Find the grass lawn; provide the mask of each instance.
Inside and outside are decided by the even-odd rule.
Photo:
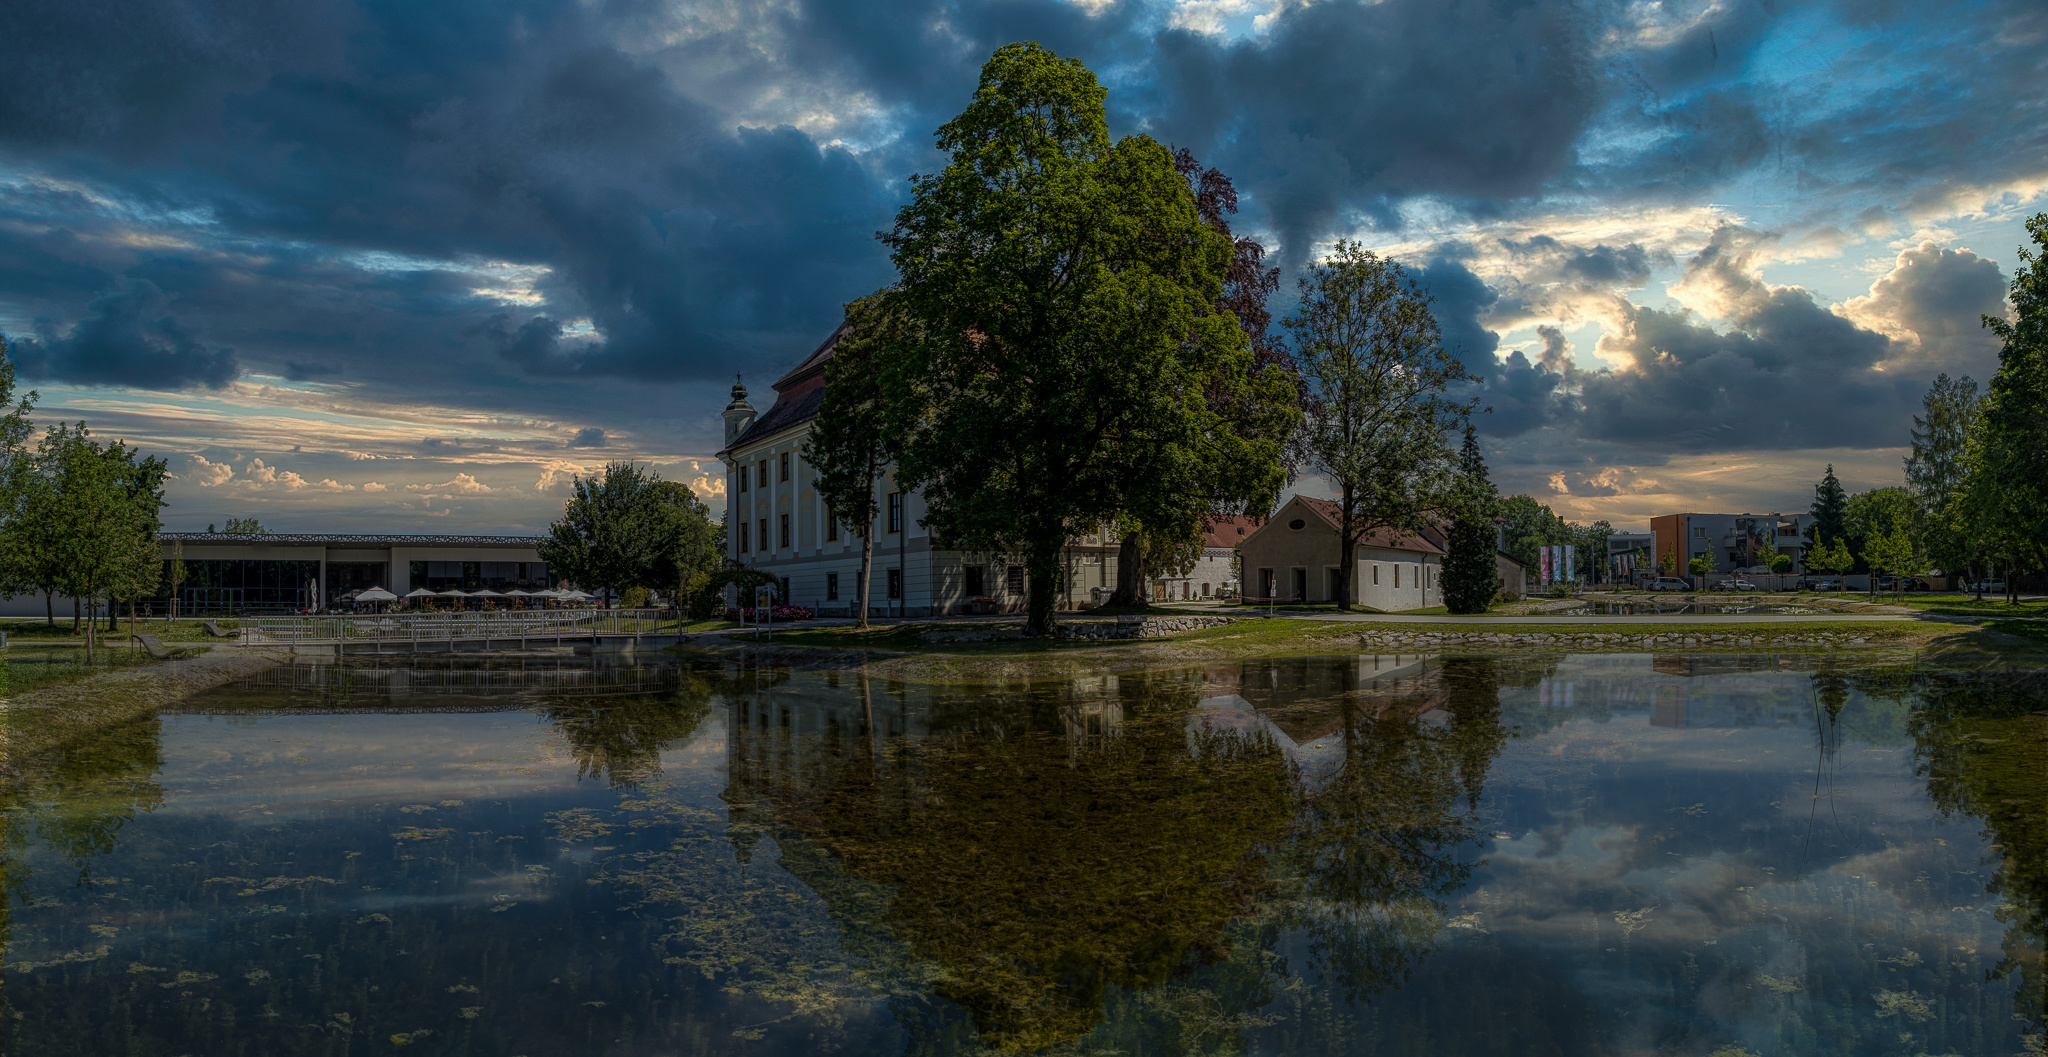
[[[69,617],[59,619],[53,627],[38,619],[0,622],[0,631],[4,631],[11,642],[63,643],[82,644],[82,630],[74,632]],[[189,642],[219,643],[228,640],[216,639],[205,631],[198,620],[183,619],[175,621],[137,619],[134,626],[135,633],[155,634],[166,643]],[[114,631],[107,631],[103,622],[100,628],[101,642],[111,644],[126,644],[130,634],[128,621],[123,617]],[[240,625],[230,618],[214,621],[224,632]]]
[[[1917,596],[1909,594],[1902,599],[1895,596],[1885,596],[1886,604],[1904,606],[1933,614],[1994,619],[2017,616],[2034,617],[2048,617],[2048,604],[2037,602],[2010,603],[2001,598],[1989,596],[1979,603],[1973,596]]]

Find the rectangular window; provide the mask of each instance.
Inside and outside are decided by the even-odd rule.
[[[788,549],[791,545],[791,534],[790,515],[782,512],[779,516],[779,546]]]
[[[780,579],[780,594],[777,600],[778,604],[790,605],[790,578],[785,576]]]
[[[902,570],[898,568],[889,568],[887,572],[887,597],[891,599],[899,599],[903,598],[902,589]]]
[[[1693,529],[1693,536],[1696,538],[1706,538],[1708,534],[1707,528],[1703,526],[1695,526]]]
[[[750,535],[745,526],[745,522],[741,521],[735,524],[738,553],[743,554],[749,553]]]
[[[1371,568],[1371,582],[1373,586],[1378,586],[1380,582],[1380,568],[1377,564],[1373,564]]]
[[[764,459],[758,463],[756,480],[759,485],[766,488],[770,482],[769,465],[768,461]]]
[[[839,521],[834,512],[827,510],[824,514],[826,524],[825,533],[825,539],[829,542],[838,540],[840,531]]]
[[[790,480],[791,462],[791,457],[789,453],[785,452],[779,456],[779,481],[786,482]]]
[[[1025,593],[1025,568],[1020,565],[1011,565],[1006,568],[1006,589],[1009,594],[1020,596]]]
[[[749,466],[740,463],[736,468],[735,473],[738,492],[749,492]]]
[[[1399,564],[1393,565],[1393,582],[1392,586],[1397,589],[1401,587],[1401,568]]]
[[[903,500],[901,492],[889,492],[887,499],[887,533],[901,533],[903,526]]]
[[[970,597],[984,597],[986,592],[985,571],[982,566],[968,566],[965,570],[965,594]]]
[[[838,589],[839,573],[826,573],[826,600],[837,600],[839,596]]]
[[[763,552],[769,551],[770,545],[770,540],[768,522],[767,518],[759,518],[757,530],[758,534],[757,543],[758,549]]]

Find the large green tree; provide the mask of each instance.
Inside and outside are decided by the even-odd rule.
[[[1455,494],[1456,453],[1449,445],[1448,434],[1472,409],[1448,396],[1449,387],[1475,378],[1443,347],[1428,295],[1416,286],[1401,266],[1353,242],[1340,240],[1331,256],[1302,275],[1298,313],[1282,321],[1294,336],[1297,364],[1308,390],[1309,408],[1304,427],[1309,467],[1333,480],[1339,493],[1338,609],[1350,609],[1356,547],[1377,529],[1415,533],[1448,508]]]
[[[1976,559],[1974,535],[1964,517],[1971,470],[1976,464],[1972,453],[1981,423],[1983,402],[1976,383],[1967,376],[1955,380],[1944,374],[1937,377],[1923,400],[1924,415],[1915,417],[1911,438],[1912,450],[1905,463],[1907,481],[1919,510],[1922,546],[1932,564],[1953,575],[1971,567]]]
[[[1459,463],[1458,495],[1452,509],[1447,551],[1443,567],[1443,594],[1448,611],[1457,614],[1485,613],[1499,585],[1496,545],[1498,496],[1490,480],[1474,427],[1467,423]]]
[[[2048,569],[2048,212],[2029,218],[2027,228],[2037,251],[2018,250],[2024,266],[2015,273],[2009,295],[2014,311],[2010,320],[1985,315],[1982,322],[2002,340],[1998,369],[1990,381],[1982,422],[1984,440],[1980,469],[1999,498],[1997,516],[2008,531],[2015,534],[2013,561],[2020,572]]]
[[[1215,307],[1232,253],[1231,241],[1204,221],[1167,148],[1144,136],[1109,138],[1102,89],[1088,69],[1031,42],[1000,47],[985,65],[972,104],[937,132],[937,147],[950,158],[942,172],[911,178],[911,199],[884,238],[898,271],[900,304],[917,326],[915,340],[884,348],[876,368],[890,434],[899,439],[898,487],[923,492],[927,526],[951,547],[1023,551],[1027,573],[1027,634],[1051,634],[1064,545],[1090,528],[1120,516],[1160,530],[1195,521],[1215,497],[1238,497],[1250,509],[1272,503],[1284,478],[1280,457],[1294,393],[1284,375],[1255,371],[1243,328]],[[1271,422],[1271,429],[1243,429],[1246,418]]]
[[[1847,537],[1847,493],[1833,471],[1832,464],[1828,464],[1823,479],[1816,487],[1814,501],[1810,509],[1814,519],[1809,525],[1806,535],[1812,544],[1808,553],[1815,552],[1828,543],[1845,541]]]
[[[1213,311],[1230,315],[1245,333],[1255,372],[1271,372],[1293,381],[1294,363],[1284,344],[1269,329],[1271,317],[1265,303],[1279,284],[1279,269],[1265,266],[1265,249],[1258,241],[1232,233],[1229,219],[1237,210],[1238,195],[1229,176],[1214,168],[1204,168],[1187,149],[1174,151],[1175,167],[1190,183],[1198,213],[1206,223],[1232,242],[1232,255]],[[1107,603],[1112,606],[1137,606],[1147,601],[1147,585],[1152,575],[1181,576],[1194,567],[1206,544],[1205,520],[1186,518],[1183,513],[1166,525],[1145,525],[1137,516],[1121,516],[1116,525],[1119,545],[1116,586]],[[1230,428],[1239,431],[1274,429],[1287,435],[1282,459],[1290,471],[1300,461],[1298,415],[1268,416],[1265,408],[1253,408],[1253,416],[1233,419]],[[1242,496],[1187,495],[1189,508],[1210,504],[1204,514],[1266,513],[1244,509]],[[1216,410],[1229,417],[1238,409],[1230,405],[1230,390],[1211,393]]]
[[[817,470],[815,487],[824,508],[820,517],[835,521],[861,541],[861,563],[854,606],[859,628],[869,627],[875,526],[881,514],[878,484],[890,461],[894,440],[877,384],[876,369],[882,351],[891,348],[915,349],[918,332],[896,293],[884,289],[845,306],[845,328],[825,369],[824,391],[818,417],[803,446],[802,459]]]
[[[1889,486],[1851,495],[1845,505],[1845,534],[1849,548],[1864,569],[1873,568],[1872,549],[1876,542],[1895,534],[1906,540],[1916,555],[1919,550],[1918,543],[1921,512],[1911,492],[1903,486]]]
[[[629,462],[609,463],[599,475],[587,478],[577,475],[562,517],[553,523],[538,548],[540,556],[548,565],[551,578],[566,578],[582,586],[611,594],[648,582],[659,552],[651,487],[660,478],[650,471]]]

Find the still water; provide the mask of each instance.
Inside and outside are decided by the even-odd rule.
[[[27,1055],[980,1054],[2040,1054],[2048,873],[2048,696],[2037,677],[1829,666],[1801,657],[1576,656],[1541,659],[1328,657],[1006,687],[939,687],[785,669],[567,664],[282,669],[38,763],[5,803],[4,1052]]]

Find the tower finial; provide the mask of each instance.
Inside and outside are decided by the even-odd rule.
[[[735,377],[735,383],[731,391],[731,394],[734,401],[744,401],[747,396],[747,391],[741,380],[741,373],[736,370]]]

